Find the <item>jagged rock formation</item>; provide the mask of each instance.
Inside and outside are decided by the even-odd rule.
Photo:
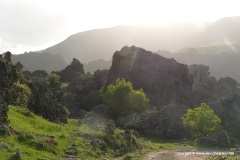
[[[5,55],[4,59],[8,61],[9,62],[11,62],[11,52],[7,51],[5,54]]]
[[[78,79],[84,74],[85,74],[83,67],[83,64],[80,63],[80,61],[74,58],[73,59],[72,64],[68,66],[63,70],[59,72],[54,72],[60,76],[62,81],[66,82],[70,82]]]
[[[210,77],[207,84],[203,84],[198,88],[194,91],[193,95],[194,99],[193,98],[194,106],[200,105],[200,103],[204,102],[208,104],[223,98],[227,98],[232,97],[235,95],[240,95],[240,85],[233,79],[229,77],[224,78],[220,78],[217,82],[216,78],[212,77]]]
[[[208,83],[209,77],[210,76],[209,67],[207,66],[202,65],[198,65],[194,64],[195,65],[191,65],[187,68],[189,69],[189,73],[193,76],[193,83],[192,87],[193,91],[194,91],[200,87],[201,85],[206,84]]]
[[[192,76],[188,74],[188,69],[186,65],[178,63],[173,59],[168,59],[161,56],[145,50],[134,46],[130,47],[125,46],[121,50],[114,53],[112,66],[109,72],[108,80],[108,84],[114,84],[117,78],[124,78],[128,81],[132,82],[134,89],[140,89],[142,88],[147,95],[150,100],[150,103],[154,105],[159,105],[163,106],[171,104],[186,104],[186,105],[190,103],[190,98],[192,91],[192,82],[193,84]]]
[[[10,129],[8,125],[9,122],[8,119],[7,113],[8,109],[8,105],[10,101],[10,89],[14,83],[14,82],[18,81],[20,76],[19,73],[14,65],[8,61],[4,59],[0,58],[0,132],[6,133],[10,133]]]
[[[33,83],[34,84],[30,84],[31,92],[32,90],[32,95],[28,108],[36,113],[53,122],[58,123],[67,123],[67,119],[68,113],[67,109],[57,101],[57,99],[49,90],[46,82],[41,80],[42,79],[32,79]]]
[[[22,63],[18,61],[15,65],[20,73],[21,71],[22,73],[22,68],[25,67],[21,64]]]

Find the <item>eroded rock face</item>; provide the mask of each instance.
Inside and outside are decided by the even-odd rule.
[[[18,81],[20,76],[18,70],[17,72],[17,68],[11,63],[4,59],[0,59],[0,132],[10,133],[10,129],[8,126],[8,122],[9,124],[7,113],[8,109],[8,105],[10,101],[11,96],[10,95],[10,90],[14,82]]]
[[[46,82],[39,79],[32,79],[33,81],[33,83],[31,87],[32,92],[32,96],[28,108],[36,113],[53,122],[58,123],[67,123],[67,119],[68,113],[67,109],[57,101],[57,99],[49,90]]]
[[[209,69],[209,67],[207,66],[202,65],[198,65],[194,64],[195,65],[191,65],[187,68],[189,69],[189,73],[193,76],[193,83],[192,87],[193,91],[194,91],[200,87],[200,86],[204,84],[206,85],[208,82],[210,74]]]
[[[61,80],[65,82],[70,82],[78,79],[82,76],[81,75],[85,74],[83,67],[83,64],[80,63],[80,61],[74,58],[73,57],[73,61],[72,61],[71,65],[68,66],[63,70],[59,72],[56,72],[56,74],[58,74],[61,78]]]
[[[112,66],[109,72],[108,80],[107,84],[114,84],[117,78],[125,78],[125,80],[130,81],[133,85],[134,89],[142,89],[147,95],[152,105],[161,106],[172,104],[189,104],[191,100],[192,86],[193,81],[192,76],[188,73],[188,69],[186,65],[178,63],[173,59],[168,59],[161,56],[145,50],[134,46],[130,47],[125,46],[121,50],[114,53],[113,58]]]

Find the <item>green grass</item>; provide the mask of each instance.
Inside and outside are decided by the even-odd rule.
[[[10,125],[15,132],[15,134],[7,135],[0,135],[0,160],[4,159],[9,160],[13,160],[22,159],[27,160],[44,159],[48,160],[60,158],[67,154],[65,153],[73,151],[75,155],[82,159],[91,159],[112,158],[119,155],[123,155],[125,152],[125,150],[120,150],[124,147],[121,146],[126,146],[129,148],[128,140],[123,138],[122,135],[124,131],[119,129],[114,130],[114,132],[108,135],[104,127],[98,127],[90,125],[91,123],[84,120],[69,119],[67,124],[57,124],[50,122],[46,120],[41,117],[34,114],[27,109],[23,107],[13,106],[9,106],[9,110],[8,114],[10,122]],[[107,142],[103,145],[94,146],[90,143],[93,139],[97,139],[102,140]],[[73,149],[69,148],[70,144],[75,144]]]
[[[69,144],[74,144],[75,148],[73,150],[80,159],[95,159],[110,158],[122,156],[122,159],[143,159],[144,155],[151,151],[172,150],[192,150],[196,149],[209,150],[213,150],[213,147],[202,146],[193,141],[182,141],[178,139],[168,139],[158,136],[144,136],[144,138],[137,137],[134,133],[132,135],[135,145],[129,143],[129,139],[123,137],[124,131],[120,129],[113,130],[107,133],[104,127],[100,126],[95,126],[91,117],[97,118],[100,122],[105,120],[100,117],[96,117],[95,115],[91,115],[89,119],[78,120],[74,119],[69,119],[67,124],[56,124],[48,121],[39,116],[34,115],[33,113],[22,107],[9,106],[9,110],[8,114],[10,122],[10,125],[17,133],[9,135],[0,135],[0,160],[18,160],[16,159],[31,160],[39,159],[49,160],[63,157],[68,152],[72,150],[69,148]],[[90,143],[94,139],[103,140],[106,145],[100,145],[94,146]],[[240,142],[238,138],[236,142]]]

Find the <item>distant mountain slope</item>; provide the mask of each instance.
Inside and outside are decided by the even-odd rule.
[[[239,31],[240,25],[240,16],[238,17],[229,17],[221,19],[214,23],[210,25],[206,28],[185,42],[185,47],[207,46],[223,45],[240,44],[240,29]]]
[[[99,69],[99,70],[110,69],[110,68],[112,64],[112,60],[106,60],[101,59],[93,61],[92,61],[86,64],[84,64],[84,70],[86,73],[89,72],[93,74],[95,71]]]
[[[157,51],[157,53],[165,57],[169,58],[173,58],[179,62],[190,65],[193,64],[201,64],[206,65],[210,67],[209,70],[212,76],[214,76],[218,78],[223,77],[230,77],[240,82],[240,72],[239,67],[240,69],[240,62],[239,64],[240,58],[240,54],[232,53],[225,53],[211,54],[211,52],[204,54],[197,48],[188,48],[180,51],[176,53],[172,54],[170,52],[162,51]]]
[[[22,63],[24,67],[23,70],[33,71],[38,70],[44,70],[48,72],[54,71],[58,71],[64,69],[67,65],[67,64],[63,58],[59,55],[53,55],[49,53],[40,53],[42,54],[35,52],[30,52],[28,53],[16,55],[12,55],[12,61],[15,65],[17,62],[18,61]]]
[[[54,54],[58,54],[62,55],[67,62],[71,62],[72,58],[76,58],[85,63],[95,60],[102,59],[111,59],[114,52],[120,49],[126,45],[133,45],[141,47],[150,50],[154,51],[160,49],[166,49],[172,51],[178,50],[183,47],[182,44],[184,41],[188,39],[199,31],[197,27],[192,23],[185,23],[172,26],[160,26],[150,27],[128,26],[120,26],[109,28],[92,30],[78,33],[73,35],[69,37],[65,40],[60,43],[48,48],[43,51],[48,52]]]

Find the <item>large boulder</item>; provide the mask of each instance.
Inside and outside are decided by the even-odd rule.
[[[181,64],[177,62],[173,59],[168,59],[161,56],[145,50],[134,46],[130,47],[124,46],[120,51],[116,51],[113,56],[113,60],[111,68],[109,72],[108,80],[107,84],[114,84],[117,78],[125,78],[125,80],[130,81],[133,85],[134,89],[142,89],[147,95],[152,105],[161,106],[172,104],[177,104],[182,105],[184,104],[189,105],[191,102],[192,87],[193,81],[192,76],[188,73],[188,69],[187,65]]]
[[[74,58],[73,59],[72,63],[63,70],[59,72],[56,72],[56,74],[58,74],[61,78],[62,81],[66,82],[70,82],[78,79],[83,75],[85,74],[83,67],[83,64],[80,63],[80,61]]]
[[[168,106],[153,108],[150,110],[140,114],[136,113],[131,114],[125,117],[120,118],[117,122],[117,125],[123,128],[128,129],[134,129],[141,133],[153,135],[164,135],[168,137],[175,137],[173,136],[180,137],[184,137],[184,131],[183,124],[181,119],[182,115],[186,113],[187,109],[186,107],[181,107],[173,105]]]

